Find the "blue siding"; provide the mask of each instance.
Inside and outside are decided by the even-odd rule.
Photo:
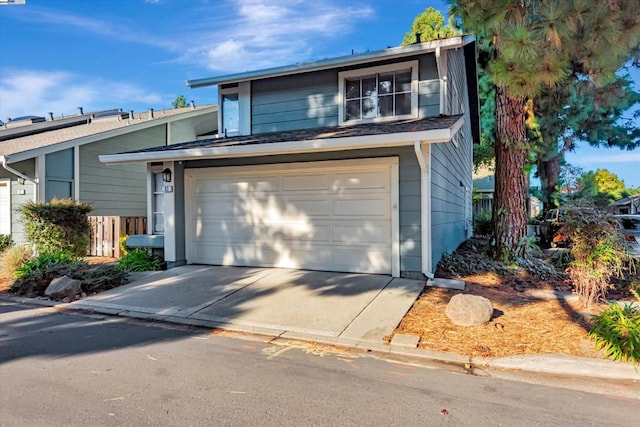
[[[337,71],[332,70],[271,79],[254,81],[251,88],[252,133],[260,133],[338,125],[338,116],[337,93],[338,88]]]

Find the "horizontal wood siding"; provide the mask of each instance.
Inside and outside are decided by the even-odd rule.
[[[11,212],[11,234],[13,241],[17,244],[26,244],[27,240],[24,231],[24,226],[20,215],[17,211],[17,208],[30,201],[35,201],[35,185],[27,180],[24,185],[17,182],[17,177],[5,169],[0,167],[0,178],[11,178],[11,183],[10,206]],[[9,165],[13,168],[30,177],[35,177],[35,160],[31,159]],[[26,194],[19,194],[23,192]]]
[[[395,156],[399,157],[399,186],[400,208],[399,216],[400,236],[400,263],[401,272],[421,272],[420,191],[420,169],[412,146],[393,149],[391,148],[364,150],[357,150],[338,152],[301,154],[284,156],[273,156],[250,158],[239,158],[189,161],[185,162],[185,168],[195,168],[252,165],[279,163],[321,161]]]
[[[116,153],[164,145],[166,140],[166,128],[163,124],[151,128],[89,144],[80,147],[80,199],[93,204],[94,208],[91,215],[104,216],[146,216],[147,212],[146,205],[147,198],[146,165],[139,164],[106,165],[98,161],[98,155]]]
[[[331,70],[255,81],[251,86],[252,133],[260,133],[338,125],[338,116],[337,93],[338,88],[337,71]]]
[[[447,57],[449,89],[446,110],[446,114],[465,114],[465,123],[452,141],[445,143],[432,145],[432,175],[431,179],[432,203],[432,258],[434,267],[445,253],[452,252],[470,235],[471,219],[472,157],[472,142],[467,95],[463,50],[449,50]]]

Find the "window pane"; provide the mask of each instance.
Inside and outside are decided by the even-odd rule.
[[[393,81],[393,74],[385,74],[379,76],[378,90],[379,94],[385,94],[394,92]]]
[[[154,201],[153,210],[155,212],[164,212],[164,205],[163,203],[164,199],[164,195],[165,194],[162,193],[158,194],[154,194],[153,197],[153,203]]]
[[[346,98],[349,99],[358,98],[361,96],[360,93],[360,81],[359,79],[353,80],[347,79],[346,82]]]
[[[363,97],[368,96],[375,95],[377,94],[376,85],[376,77],[374,76],[375,77],[366,78],[362,79],[362,89]]]
[[[405,115],[411,113],[411,93],[405,93],[403,94],[396,94],[395,97],[396,111],[396,115]]]
[[[360,99],[355,99],[357,100],[347,101],[346,103],[345,120],[361,119],[360,110]]]
[[[379,96],[379,116],[384,117],[393,116],[393,95]]]
[[[239,109],[238,94],[229,94],[222,96],[223,119],[222,134],[226,129],[226,132],[239,132]]]
[[[377,96],[373,95],[363,99],[362,114],[362,118],[373,118],[377,117]]]
[[[411,70],[396,73],[396,92],[411,92]]]

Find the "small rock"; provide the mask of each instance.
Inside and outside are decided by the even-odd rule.
[[[480,296],[467,294],[458,294],[453,296],[447,305],[445,312],[447,316],[455,325],[462,326],[475,326],[483,324],[490,320],[493,312],[493,307],[491,301],[486,298]]]
[[[62,300],[67,298],[71,300],[82,292],[81,285],[81,281],[70,278],[66,276],[61,276],[63,277],[53,279],[45,290],[45,295],[53,299]]]

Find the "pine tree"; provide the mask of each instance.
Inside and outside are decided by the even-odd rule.
[[[525,246],[520,244],[526,235],[527,164],[533,148],[527,137],[526,126],[528,101],[540,96],[545,90],[570,85],[575,81],[585,80],[599,88],[614,81],[616,72],[634,55],[640,53],[640,3],[636,0],[450,0],[452,14],[460,19],[465,30],[476,34],[482,50],[486,53],[481,64],[495,85],[495,135],[496,181],[493,216],[495,255],[503,259],[523,257]]]

